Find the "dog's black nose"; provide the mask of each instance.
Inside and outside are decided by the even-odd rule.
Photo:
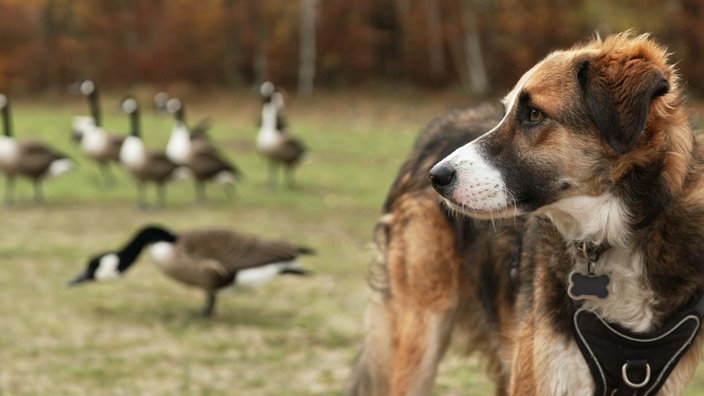
[[[437,164],[430,169],[429,174],[430,181],[434,189],[440,193],[443,194],[446,189],[452,185],[455,179],[455,175],[456,173],[454,167],[449,166],[445,165]]]

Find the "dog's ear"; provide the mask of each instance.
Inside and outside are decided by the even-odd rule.
[[[587,59],[579,62],[577,75],[583,98],[603,139],[608,143],[611,148],[620,154],[625,154],[634,148],[644,128],[652,100],[667,93],[670,87],[668,80],[663,73],[645,59],[631,59],[623,63],[613,59]]]

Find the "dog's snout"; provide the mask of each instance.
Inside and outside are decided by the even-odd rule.
[[[429,170],[429,175],[430,181],[432,185],[435,190],[442,194],[450,187],[454,184],[456,173],[454,167],[444,164],[437,164]]]

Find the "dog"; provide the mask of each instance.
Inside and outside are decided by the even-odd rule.
[[[453,335],[465,334],[468,348],[483,355],[497,395],[680,395],[691,380],[701,355],[704,308],[704,150],[690,123],[679,78],[665,48],[649,36],[624,32],[551,53],[522,76],[497,111],[487,107],[455,112],[431,123],[421,135],[392,186],[373,236],[378,252],[370,268],[369,283],[372,294],[365,316],[366,334],[346,388],[349,395],[430,395],[438,365]]]

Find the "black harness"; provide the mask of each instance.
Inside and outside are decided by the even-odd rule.
[[[700,292],[694,300],[678,313],[672,316],[662,328],[647,334],[636,334],[617,325],[609,323],[594,312],[583,308],[581,299],[573,294],[573,290],[585,289],[589,295],[604,299],[608,296],[597,296],[607,287],[595,276],[577,274],[576,278],[570,278],[570,297],[574,308],[572,328],[573,334],[579,348],[587,363],[595,384],[594,396],[636,396],[655,395],[662,386],[680,359],[689,348],[701,327],[704,316],[704,293]],[[589,256],[590,270],[602,250]]]
[[[573,332],[578,345],[588,365],[595,384],[595,395],[603,396],[622,395],[655,395],[662,386],[677,363],[691,345],[701,326],[704,315],[704,294],[668,322],[663,328],[649,334],[636,334],[607,322],[595,313],[580,307],[576,309],[573,315]]]

